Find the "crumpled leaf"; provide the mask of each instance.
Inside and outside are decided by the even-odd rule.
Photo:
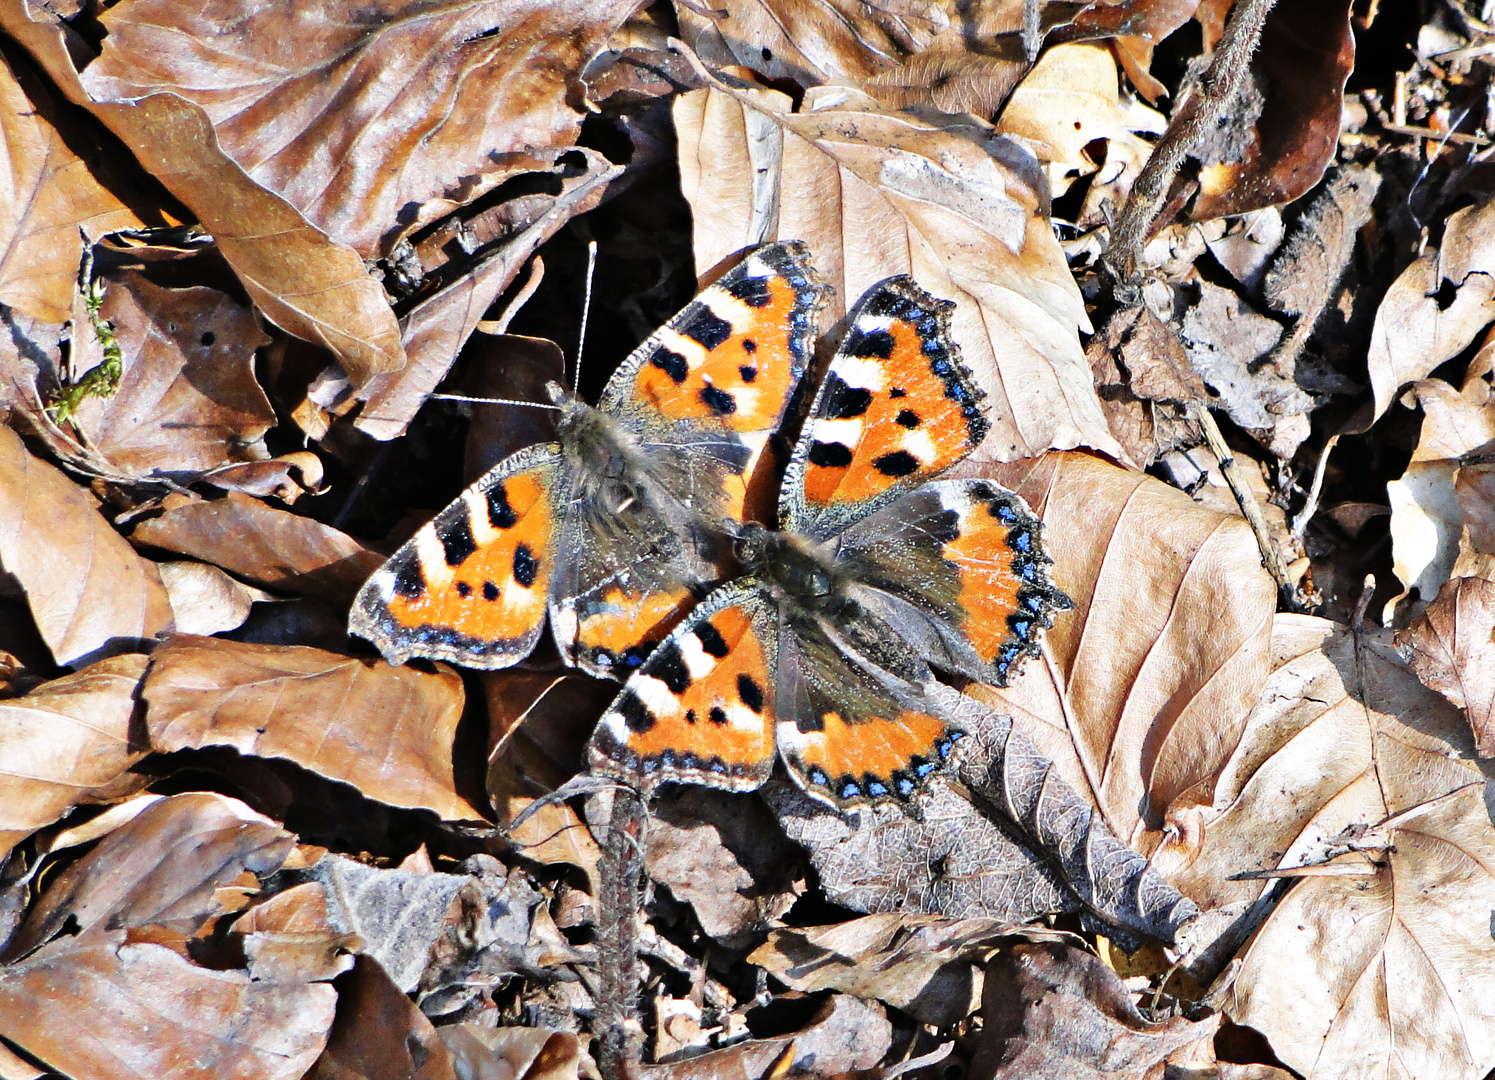
[[[232,492],[222,499],[204,500],[174,494],[163,500],[163,514],[139,522],[130,538],[135,543],[197,558],[264,586],[318,597],[338,606],[347,606],[369,575],[383,563],[383,557],[343,533],[312,519],[272,507],[240,493]]]
[[[0,430],[0,566],[19,581],[39,631],[58,663],[72,664],[103,649],[154,636],[171,628],[171,612],[166,591],[152,562],[137,556],[74,484],[56,468],[31,456],[16,433],[7,428]]]
[[[1262,567],[1254,538],[1242,518],[1208,511],[1159,481],[1075,453],[981,472],[1021,494],[1045,519],[1045,548],[1054,560],[1055,584],[1075,601],[1075,609],[1058,617],[1045,639],[1045,652],[1007,689],[973,688],[969,691],[1012,719],[1066,782],[1097,808],[1112,832],[1146,852],[1156,843],[1170,807],[1189,805],[1218,778],[1238,740],[1268,671],[1275,588]]]
[[[83,75],[83,85],[96,101],[133,102],[163,93],[175,94],[202,109],[223,152],[257,183],[285,199],[323,232],[368,257],[388,254],[396,240],[479,196],[510,175],[506,157],[541,147],[575,145],[582,116],[574,100],[576,70],[601,41],[639,6],[639,0],[575,6],[471,0],[439,7],[391,0],[372,11],[356,3],[327,6],[231,4],[210,8],[168,0],[123,0],[101,18],[107,32],[100,57]]]
[[[71,50],[89,51],[50,9],[31,10],[25,0],[0,0],[0,26],[22,43],[69,99],[92,112],[129,146],[142,166],[195,214],[204,229],[211,233],[255,304],[267,318],[290,333],[329,349],[356,386],[379,372],[398,369],[404,362],[397,322],[380,285],[368,273],[360,256],[351,247],[333,242],[282,198],[260,186],[223,153],[206,115],[197,106],[174,94],[162,93],[130,101],[96,100],[83,90]]]
[[[1180,1016],[1155,1025],[1142,1016],[1118,977],[1094,955],[1067,943],[1015,943],[987,964],[982,1013],[985,1021],[969,1075],[976,1080],[1134,1080],[1165,1074],[1162,1065],[1197,1041],[1211,1039],[1221,1020],[1218,1014],[1196,1022]]]
[[[430,809],[445,819],[481,820],[483,816],[456,791],[451,748],[464,701],[460,679],[446,667],[435,673],[355,659],[307,647],[276,647],[177,634],[155,651],[142,691],[152,746],[167,751],[218,745],[230,746],[244,754],[286,758],[322,776],[354,785],[367,797],[395,806]]]
[[[125,655],[104,660],[76,674],[52,680],[26,696],[0,702],[0,838],[0,865],[16,843],[41,827],[61,818],[70,808],[101,790],[115,789],[126,770],[149,751],[132,736],[131,723],[135,713],[134,694],[148,662],[142,655]]]
[[[1384,414],[1402,385],[1421,379],[1466,348],[1495,317],[1495,198],[1454,212],[1446,221],[1441,248],[1424,253],[1401,273],[1388,290],[1376,314],[1367,360],[1374,399],[1373,420]],[[1440,295],[1445,279],[1455,289],[1451,302]]]
[[[139,226],[143,221],[93,175],[87,163],[70,148],[56,129],[57,107],[48,88],[26,70],[16,68],[8,56],[0,55],[0,161],[4,161],[5,195],[0,204],[0,303],[37,319],[60,324],[68,318],[84,242],[82,232],[95,238],[111,231]]]
[[[993,429],[977,455],[1005,460],[1083,444],[1114,455],[1122,453],[1108,430],[1076,332],[1087,324],[1080,296],[1042,210],[1044,199],[1036,162],[1023,150],[967,119],[933,123],[882,110],[869,99],[838,86],[812,89],[796,112],[782,92],[715,83],[676,99],[674,114],[680,141],[681,184],[697,223],[694,238],[697,269],[709,268],[742,248],[778,238],[802,239],[816,254],[816,271],[838,291],[821,321],[832,326],[867,287],[892,273],[909,272],[935,296],[957,301],[951,329],[988,400]]]

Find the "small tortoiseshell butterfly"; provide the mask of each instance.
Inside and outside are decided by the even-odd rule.
[[[948,327],[951,303],[935,300],[904,276],[874,286],[857,305],[790,461],[780,496],[780,532],[749,523],[740,530],[736,546],[746,576],[713,591],[657,648],[605,713],[589,747],[594,770],[648,788],[662,781],[686,781],[739,791],[761,787],[779,756],[804,791],[836,808],[888,800],[906,804],[942,765],[963,733],[945,721],[930,696],[934,670],[1004,686],[1069,599],[1051,584],[1039,520],[1017,495],[984,480],[930,480],[971,453],[989,429],[982,395],[959,356]]]
[[[420,530],[373,575],[359,593],[350,617],[350,632],[373,641],[392,664],[420,655],[483,670],[506,667],[526,658],[537,642],[547,615],[563,658],[595,676],[625,678],[705,588],[722,577],[718,532],[724,522],[742,521],[750,494],[770,483],[764,448],[779,425],[811,357],[825,288],[816,280],[803,244],[785,241],[758,250],[698,297],[638,348],[613,375],[595,409],[553,384],[549,392],[561,409],[556,442],[525,448],[501,462]]]

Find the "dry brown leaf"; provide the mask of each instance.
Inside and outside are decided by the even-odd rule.
[[[91,445],[124,474],[140,477],[161,473],[192,473],[266,456],[262,438],[275,422],[274,410],[254,377],[254,351],[271,340],[260,330],[255,314],[226,295],[211,288],[164,289],[137,273],[126,272],[109,283],[99,315],[113,325],[122,352],[123,368],[118,389],[111,397],[86,397],[78,409],[76,423]]]
[[[1402,386],[1425,377],[1443,363],[1462,352],[1495,316],[1495,198],[1455,212],[1447,218],[1441,249],[1425,253],[1404,270],[1387,291],[1376,314],[1368,357],[1371,384],[1374,396],[1374,419],[1383,415]],[[1441,292],[1445,280],[1455,288],[1451,301]]]
[[[592,51],[640,5],[639,0],[616,0],[579,6],[470,0],[437,8],[393,0],[374,14],[353,3],[315,8],[234,4],[211,8],[169,0],[124,0],[101,17],[107,33],[100,56],[81,81],[97,101],[127,102],[170,92],[202,108],[225,155],[264,188],[282,197],[322,231],[366,257],[386,256],[400,238],[480,196],[515,171],[508,158],[539,148],[575,145],[581,122],[575,74]]]
[[[1398,638],[1398,644],[1411,652],[1411,665],[1425,685],[1438,692],[1464,710],[1475,735],[1477,753],[1483,757],[1495,757],[1495,582],[1481,577],[1457,577],[1445,583],[1434,601]]]
[[[983,997],[984,1026],[969,1074],[975,1080],[1140,1080],[1173,1073],[1163,1065],[1198,1040],[1211,1038],[1221,1022],[1218,1014],[1196,1023],[1180,1016],[1154,1025],[1142,1015],[1117,976],[1094,955],[1064,942],[1019,943],[1003,950],[987,967]]]
[[[208,564],[188,561],[171,561],[157,564],[159,573],[168,592],[177,631],[184,634],[211,635],[236,629],[244,623],[254,602],[275,600],[268,594],[240,583],[221,570]]]
[[[223,499],[203,500],[173,494],[163,501],[163,514],[140,522],[130,538],[138,545],[159,548],[211,563],[260,585],[317,597],[345,608],[366,579],[383,562],[383,558],[345,534],[312,519],[272,507],[240,493],[231,492]]]
[[[68,319],[86,232],[91,239],[111,231],[139,226],[144,223],[91,173],[88,165],[66,143],[55,127],[58,110],[50,92],[34,75],[16,67],[9,56],[0,54],[0,160],[7,180],[0,221],[0,302],[26,315],[57,324]]]
[[[27,696],[0,702],[0,809],[0,865],[16,843],[41,827],[61,818],[70,808],[99,790],[115,787],[126,770],[147,753],[147,747],[132,742],[130,726],[135,712],[135,692],[147,663],[145,656],[129,655],[106,659],[76,674],[49,681]]]
[[[1270,637],[1276,594],[1245,520],[1204,510],[1176,490],[1144,476],[1075,453],[986,472],[1024,496],[1044,516],[1046,548],[1055,561],[1055,583],[1075,600],[1076,609],[1058,617],[1046,640],[1043,662],[1031,662],[1011,689],[979,691],[1028,735],[1065,781],[1096,806],[1114,834],[1146,851],[1156,842],[1170,807],[1190,804],[1212,785],[1235,747],[1270,665]]]
[[[4,950],[7,961],[22,957],[70,930],[77,933],[161,926],[189,935],[225,910],[217,888],[235,881],[246,870],[263,877],[279,869],[293,846],[293,836],[239,801],[221,795],[197,792],[161,799],[150,804],[107,835],[89,853],[55,877]]]
[[[9,429],[0,429],[0,566],[18,580],[38,628],[57,662],[71,665],[105,648],[117,651],[121,644],[152,638],[172,627],[169,601],[154,564],[136,555],[74,484],[56,468],[31,456],[18,436]]]
[[[1333,1080],[1370,1075],[1478,1080],[1495,1067],[1495,1020],[1489,1008],[1489,974],[1495,955],[1488,914],[1495,906],[1495,831],[1490,821],[1488,778],[1411,807],[1382,822],[1373,832],[1387,846],[1380,860],[1369,864],[1357,853],[1345,857],[1359,873],[1317,876],[1297,882],[1250,942],[1225,1007],[1232,1019],[1265,1033],[1279,1059],[1308,1080]],[[1405,774],[1399,769],[1381,769],[1380,779],[1394,781]]]
[[[867,287],[891,273],[908,272],[936,296],[957,301],[951,331],[989,400],[992,430],[977,456],[1000,461],[1083,444],[1120,456],[1106,424],[1078,338],[1079,327],[1088,326],[1081,299],[1042,210],[1045,197],[1036,162],[1023,150],[968,119],[935,124],[881,109],[866,96],[838,86],[812,89],[796,112],[784,93],[716,82],[675,102],[682,187],[694,210],[696,266],[703,271],[746,246],[784,237],[807,241],[821,276],[838,290],[822,321],[831,326]]]
[[[939,916],[899,913],[869,916],[830,926],[778,929],[747,959],[792,988],[809,994],[830,988],[862,998],[876,998],[900,1009],[923,1023],[947,1029],[979,1008],[981,984],[980,964],[997,940],[1014,929],[1012,924],[992,919],[953,920]]]
[[[264,189],[224,154],[205,114],[196,105],[167,92],[131,101],[96,101],[85,92],[73,63],[73,48],[87,55],[87,47],[51,10],[32,11],[24,0],[0,0],[0,26],[24,45],[71,101],[91,111],[131,148],[141,165],[188,207],[213,237],[252,299],[266,317],[290,333],[331,350],[356,386],[379,372],[396,370],[405,363],[397,321],[379,284],[369,276],[360,256],[350,247],[332,241],[279,196]]]
[[[307,1080],[455,1080],[452,1061],[437,1030],[414,1003],[396,987],[378,963],[366,956],[358,956],[351,971],[337,980],[337,1011],[325,1049],[307,1076]]]
[[[253,908],[232,924],[232,932],[240,937],[253,976],[259,981],[304,982],[332,979],[351,968],[354,958],[347,954],[361,948],[357,936],[337,931],[332,923],[325,891],[318,882],[306,882],[277,893]]]
[[[98,931],[59,940],[0,972],[0,1034],[62,1073],[97,1080],[138,1080],[139,1076],[209,1075],[237,1080],[298,1080],[321,1052],[334,1013],[335,991],[326,983],[290,984],[255,980],[248,971],[211,969],[194,965],[177,950],[151,940],[139,931]]]
[[[226,744],[245,754],[285,758],[323,776],[353,785],[368,798],[396,806],[429,809],[446,819],[481,820],[483,815],[455,791],[452,745],[463,702],[460,678],[447,668],[431,675],[413,668],[355,659],[312,648],[265,646],[178,634],[156,651],[142,690],[152,745],[166,751]]]
[[[485,1027],[475,1024],[454,1024],[437,1029],[437,1038],[448,1050],[460,1078],[512,1078],[516,1080],[596,1080],[598,1073],[581,1038],[573,1032],[549,1030],[542,1027]]]

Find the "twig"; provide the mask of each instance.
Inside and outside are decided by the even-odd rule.
[[[1137,264],[1149,230],[1188,151],[1214,127],[1236,96],[1258,43],[1265,18],[1277,0],[1244,0],[1235,7],[1210,66],[1180,107],[1134,184],[1126,205],[1114,225],[1104,261],[1117,282],[1127,286],[1135,281]]]
[[[1256,538],[1264,566],[1277,585],[1280,603],[1290,611],[1302,613],[1307,607],[1300,599],[1256,498],[1237,468],[1234,458],[1208,408],[1191,401],[1188,407],[1192,418],[1199,424],[1211,451],[1217,458],[1220,468]]]
[[[594,1023],[599,1048],[597,1063],[604,1080],[631,1080],[639,1073],[641,1026],[637,1015],[640,884],[642,864],[640,841],[643,815],[638,793],[620,785],[613,789],[611,813],[599,868],[597,962],[598,987]]]
[[[1308,523],[1316,513],[1329,456],[1336,445],[1340,436],[1336,434],[1329,437],[1317,462],[1311,487],[1304,505],[1299,514],[1294,517],[1291,524],[1291,534],[1296,538],[1301,539]]]

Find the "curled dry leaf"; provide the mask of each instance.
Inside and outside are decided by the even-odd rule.
[[[703,271],[744,247],[779,238],[802,239],[816,255],[816,269],[838,291],[822,322],[832,325],[867,287],[891,273],[910,273],[935,296],[958,302],[952,317],[953,334],[988,399],[993,429],[977,455],[1002,460],[1038,454],[1051,447],[1086,445],[1117,456],[1122,452],[1109,433],[1077,335],[1086,322],[1083,303],[1044,215],[1046,197],[1037,164],[1024,150],[968,119],[930,122],[883,110],[867,97],[841,87],[810,90],[797,112],[782,92],[715,83],[680,97],[675,104],[682,186],[698,224],[694,238],[697,267]]]
[[[172,626],[168,596],[153,563],[138,556],[68,478],[56,468],[30,456],[19,436],[9,429],[0,429],[0,566],[18,580],[40,633],[59,664],[72,664],[103,649],[154,637]]]
[[[1164,1064],[1196,1042],[1212,1038],[1221,1021],[1218,1014],[1198,1023],[1179,1016],[1158,1024],[1150,1023],[1139,1011],[1117,975],[1092,954],[1063,942],[1017,943],[999,953],[986,968],[982,1010],[985,1021],[969,1075],[978,1080],[1143,1080],[1147,1077],[1173,1074]]]
[[[1402,386],[1422,378],[1466,348],[1495,315],[1495,199],[1457,211],[1448,217],[1440,250],[1426,252],[1403,271],[1388,290],[1375,317],[1368,360],[1374,403],[1373,419],[1383,415]],[[1455,289],[1451,301],[1441,291],[1445,280]]]
[[[143,222],[92,174],[87,164],[69,147],[56,128],[58,110],[51,94],[35,76],[16,66],[8,55],[0,54],[0,158],[8,183],[0,213],[0,303],[31,317],[58,324],[68,319],[84,242],[82,233],[96,239],[107,232],[140,226]]]
[[[86,397],[77,410],[76,423],[91,446],[122,473],[142,478],[159,473],[200,473],[226,464],[267,457],[262,438],[275,422],[274,410],[254,376],[254,350],[269,342],[253,312],[223,293],[210,288],[168,289],[154,285],[140,273],[127,272],[109,283],[99,315],[114,326],[124,362],[118,389],[111,397]]]
[[[581,127],[575,75],[589,54],[641,4],[636,0],[571,5],[470,0],[440,7],[391,0],[372,13],[351,2],[314,7],[233,3],[211,8],[170,0],[124,0],[101,17],[107,33],[100,56],[81,80],[96,101],[133,102],[171,93],[201,109],[225,155],[264,188],[282,197],[327,235],[369,257],[386,256],[400,238],[483,194],[515,171],[507,158],[536,148],[574,145]]]
[[[275,600],[268,594],[240,583],[218,568],[207,564],[182,560],[158,563],[158,570],[168,593],[174,617],[175,629],[181,633],[206,636],[234,630],[243,624],[254,602]]]
[[[262,877],[279,869],[293,846],[292,835],[236,799],[200,792],[159,799],[104,837],[95,848],[52,880],[4,951],[7,961],[22,957],[73,927],[76,933],[160,926],[190,935],[225,910],[218,888],[236,881],[245,870]]]
[[[163,514],[140,522],[130,537],[135,544],[162,549],[212,563],[260,585],[316,597],[345,608],[366,579],[384,561],[382,557],[341,532],[312,519],[276,508],[234,491],[223,498],[209,501],[175,494],[163,500]]]
[[[127,655],[106,659],[78,673],[48,682],[27,696],[0,702],[0,808],[0,865],[19,840],[62,817],[71,807],[103,790],[114,793],[129,767],[146,755],[147,748],[132,741],[130,727],[135,711],[135,691],[147,665],[145,656]]]
[[[455,790],[452,744],[464,701],[460,678],[446,667],[434,673],[360,660],[312,648],[256,645],[178,634],[156,650],[141,693],[147,705],[146,721],[153,746],[166,751],[217,745],[228,745],[245,754],[288,759],[319,775],[353,785],[368,798],[395,806],[428,809],[449,820],[482,820],[482,815]]]
[[[1013,720],[1066,782],[1096,807],[1114,834],[1146,850],[1156,844],[1170,808],[1204,798],[1234,749],[1270,665],[1270,639],[1276,589],[1262,567],[1255,540],[1243,519],[1202,509],[1181,493],[1150,478],[1074,453],[985,472],[1020,493],[1045,519],[1045,546],[1055,561],[1055,583],[1075,601],[1075,610],[1059,616],[1045,640],[1045,651],[1008,690],[971,690]]]

